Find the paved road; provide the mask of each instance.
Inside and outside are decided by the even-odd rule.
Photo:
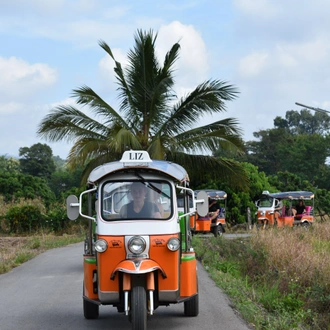
[[[0,330],[74,330],[97,329],[103,330],[112,329],[131,329],[131,325],[126,317],[118,313],[116,309],[111,306],[100,306],[100,317],[96,320],[87,320],[83,318],[82,303],[82,281],[83,275],[82,258],[83,244],[77,243],[66,247],[50,250],[25,263],[6,274],[0,275]],[[202,265],[198,264],[199,287],[200,293],[200,313],[198,317],[183,317],[183,304],[172,305],[168,307],[159,307],[148,321],[148,330],[188,329],[193,330],[201,329],[216,330],[246,330],[251,329],[230,306],[230,302],[227,298],[209,277]]]

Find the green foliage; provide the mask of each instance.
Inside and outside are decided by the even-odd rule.
[[[41,198],[44,202],[47,207],[54,202],[55,198],[54,192],[52,192],[44,179],[36,177],[29,175],[24,175],[23,173],[15,172],[10,173],[10,172],[0,170],[0,195],[4,195],[6,202],[18,200],[19,198],[32,199]]]
[[[63,193],[68,194],[66,193],[68,189],[72,189],[75,187],[80,187],[81,177],[83,172],[82,168],[78,168],[71,171],[65,167],[59,169],[52,173],[51,177],[48,182],[48,184],[50,188],[55,194],[58,201]]]
[[[48,145],[39,143],[33,145],[29,148],[25,147],[19,149],[19,156],[21,157],[19,160],[22,173],[44,178],[48,179],[55,170],[56,168],[55,164],[53,159],[52,150]]]
[[[330,118],[328,114],[323,112],[312,112],[308,110],[304,109],[299,112],[291,110],[286,112],[285,119],[278,117],[274,118],[274,127],[280,128],[284,128],[288,133],[293,135],[306,134],[314,134],[325,135],[328,133],[330,126]]]
[[[56,204],[51,207],[51,208],[47,213],[47,219],[45,225],[48,228],[55,232],[62,232],[67,228],[70,221],[67,217],[66,211],[66,207],[62,205],[58,204]]]
[[[20,165],[18,160],[14,158],[9,158],[5,156],[0,156],[0,170],[12,173],[21,171],[20,170]]]
[[[36,205],[25,205],[21,206],[14,206],[9,209],[5,216],[5,218],[8,223],[10,233],[23,233],[27,232],[30,233],[35,231],[42,227],[44,222],[45,216],[41,211]]]
[[[264,171],[268,175],[277,175],[278,172],[287,172],[297,174],[300,178],[301,182],[307,180],[320,188],[330,189],[330,184],[328,179],[330,178],[330,169],[326,162],[330,154],[330,150],[329,146],[330,140],[328,133],[330,118],[327,114],[316,112],[313,116],[308,110],[303,110],[299,113],[296,111],[287,111],[286,118],[276,117],[274,121],[274,128],[253,133],[255,137],[259,141],[250,141],[246,142],[246,157],[247,161],[257,166],[260,171]]]

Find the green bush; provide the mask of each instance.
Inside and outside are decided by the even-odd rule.
[[[64,230],[68,227],[69,223],[69,221],[67,217],[66,210],[63,206],[57,204],[50,209],[47,214],[46,227],[50,229],[55,232],[59,232]]]
[[[14,206],[9,209],[6,214],[5,218],[8,224],[10,233],[30,233],[35,231],[41,228],[43,224],[45,216],[42,213],[38,206],[34,205],[24,205],[22,206]]]

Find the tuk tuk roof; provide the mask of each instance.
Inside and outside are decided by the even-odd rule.
[[[181,182],[189,182],[189,178],[188,174],[184,168],[180,165],[171,162],[158,160],[152,160],[145,164],[133,163],[130,165],[121,161],[117,161],[106,163],[97,167],[93,169],[88,178],[88,182],[92,183],[98,181],[105,176],[109,174],[122,171],[126,171],[129,169],[138,169],[148,171],[154,171],[159,172],[165,174],[170,177]]]
[[[309,199],[313,199],[314,197],[314,193],[307,191],[290,191],[286,192],[283,192],[271,193],[268,195],[277,199],[292,199],[296,200],[300,199],[304,200]]]
[[[224,191],[213,189],[207,189],[203,190],[194,190],[195,196],[197,195],[199,191],[203,191],[207,193],[208,197],[211,199],[226,199],[227,197],[227,193]]]

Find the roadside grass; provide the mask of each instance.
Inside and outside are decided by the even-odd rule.
[[[307,230],[303,228],[276,228],[260,231],[252,230],[250,238],[227,239],[221,238],[193,236],[193,245],[198,257],[212,278],[217,284],[231,299],[235,307],[241,314],[243,318],[257,329],[268,330],[291,330],[295,329],[322,330],[330,329],[330,255],[329,251],[330,241],[330,224],[316,224]]]
[[[74,230],[69,234],[56,235],[52,233],[39,233],[29,236],[24,237],[8,236],[0,236],[0,274],[6,273],[25,262],[33,258],[37,255],[47,250],[83,241],[85,237],[85,232],[78,228],[79,229]]]

